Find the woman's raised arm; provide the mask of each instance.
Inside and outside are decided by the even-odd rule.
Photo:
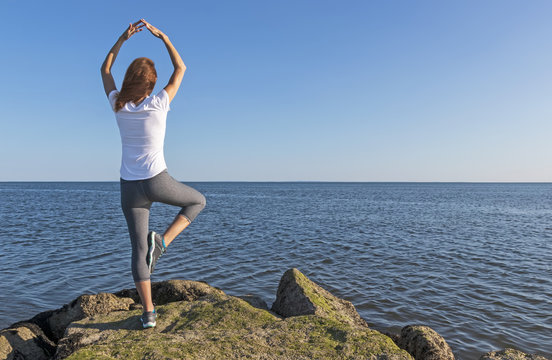
[[[116,90],[115,82],[111,73],[111,68],[114,62],[123,43],[127,40],[134,34],[142,30],[141,28],[146,25],[140,23],[142,21],[138,21],[133,24],[129,24],[129,26],[121,36],[120,36],[107,55],[101,67],[101,73],[104,89],[107,96],[111,91]]]
[[[185,65],[179,54],[170,41],[167,35],[143,19],[139,20],[144,24],[149,31],[156,37],[162,39],[169,53],[174,69],[174,70],[168,83],[164,89],[168,93],[169,97],[169,101],[172,101],[177,92],[179,88],[186,69]]]

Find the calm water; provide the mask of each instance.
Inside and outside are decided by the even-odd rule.
[[[458,359],[476,359],[486,351],[508,347],[552,357],[552,184],[442,184],[392,183],[189,183],[207,196],[207,207],[185,233],[173,243],[156,268],[152,281],[177,278],[207,281],[231,294],[257,293],[270,305],[274,300],[279,279],[286,269],[295,267],[336,295],[351,301],[374,329],[397,331],[405,325],[419,323],[429,325],[446,338]],[[134,286],[130,272],[130,245],[119,203],[119,183],[0,183],[1,254],[0,329],[45,310],[58,308],[83,293],[111,292]],[[154,204],[149,228],[162,231],[177,211],[172,207]]]

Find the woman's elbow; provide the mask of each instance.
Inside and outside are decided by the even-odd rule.
[[[176,76],[181,78],[183,77],[186,70],[186,66],[184,65],[180,66],[177,66],[174,70],[175,77]]]
[[[105,63],[101,65],[100,71],[102,75],[106,75],[110,73],[110,71],[107,67]]]

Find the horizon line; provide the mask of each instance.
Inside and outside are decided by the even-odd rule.
[[[347,180],[178,180],[179,182],[188,183],[426,183],[461,184],[536,184],[552,184],[552,181],[448,181],[434,180],[422,181],[400,180],[367,180],[369,181]],[[0,180],[0,183],[95,183],[119,183],[119,180]]]

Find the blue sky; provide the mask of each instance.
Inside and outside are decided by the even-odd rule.
[[[9,0],[2,3],[3,22],[1,67],[2,71],[0,130],[3,142],[0,181],[23,180],[119,180],[120,142],[117,126],[102,88],[99,68],[106,54],[128,23],[143,17],[168,34],[188,67],[180,90],[173,102],[168,117],[165,154],[170,174],[183,181],[552,181],[551,116],[552,6],[548,1],[246,1],[165,1],[161,7],[150,1],[34,2]],[[155,91],[164,87],[173,69],[163,43],[144,30],[123,45],[112,71],[119,88],[127,65],[136,57],[147,56],[155,61],[159,79]]]

